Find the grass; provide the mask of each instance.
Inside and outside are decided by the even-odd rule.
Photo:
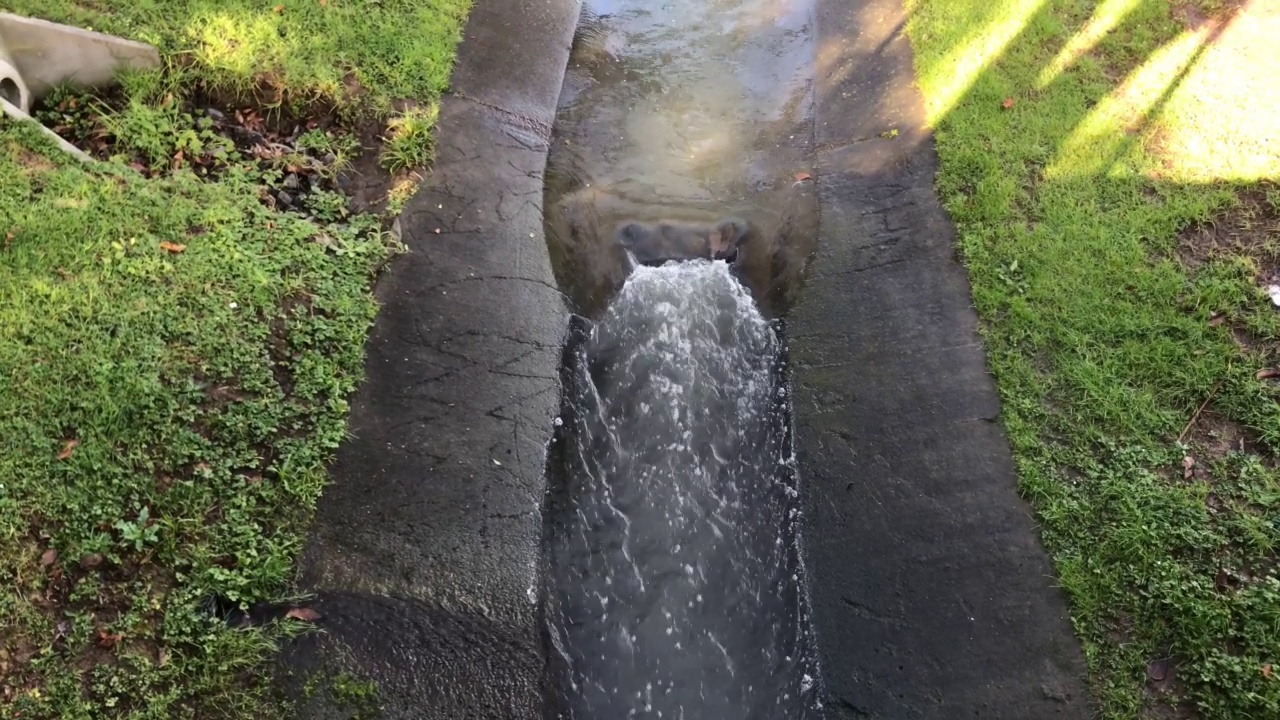
[[[315,106],[333,108],[350,120],[373,118],[394,121],[402,115],[425,132],[416,136],[418,146],[408,155],[409,143],[402,141],[384,164],[394,166],[406,159],[419,169],[429,163],[434,113],[412,108],[434,108],[449,81],[454,55],[472,0],[280,0],[275,4],[254,0],[10,0],[6,10],[97,30],[155,44],[160,48],[173,86],[229,97],[253,97],[256,108],[301,114]],[[126,114],[154,105],[155,97],[142,97],[140,105],[129,105]],[[401,114],[405,101],[412,107]]]
[[[354,129],[373,120],[411,128],[389,141],[397,169],[429,163],[435,104],[446,83],[469,0],[307,1],[273,5],[246,1],[16,0],[5,8],[158,43],[166,64],[161,71],[127,74],[119,92],[103,100],[64,91],[38,117],[108,161],[86,166],[62,154],[32,128],[0,119],[0,716],[19,718],[257,718],[282,716],[288,710],[271,680],[277,642],[306,628],[295,620],[232,628],[224,611],[291,599],[295,555],[324,484],[326,463],[344,436],[346,398],[360,381],[365,337],[376,311],[370,283],[395,250],[382,217],[352,212],[335,178],[360,155]],[[266,154],[236,142],[200,108],[219,97],[239,98],[236,127],[261,130],[271,140],[270,117],[333,116]],[[361,680],[352,677],[331,691],[369,695]],[[412,192],[401,184],[391,202],[393,210]],[[288,204],[279,192],[299,185]]]
[[[941,162],[937,186],[958,230],[1024,491],[1034,505],[1086,651],[1094,691],[1104,718],[1207,718],[1234,720],[1280,718],[1280,463],[1280,407],[1272,368],[1280,362],[1280,317],[1263,290],[1280,266],[1280,137],[1269,63],[1280,61],[1273,47],[1250,40],[1223,4],[1137,0],[909,0],[909,32]]]

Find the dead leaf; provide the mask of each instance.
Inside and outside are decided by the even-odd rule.
[[[1213,313],[1208,322],[1208,326],[1214,327],[1222,325],[1225,321],[1225,315],[1222,313]]]
[[[277,5],[273,7],[273,11],[278,14],[282,13],[284,10],[284,5]]]
[[[157,665],[160,667],[166,667],[169,661],[169,651],[165,648],[161,647],[157,653]]]
[[[319,0],[319,3],[321,7],[327,6],[328,3],[327,0]]]
[[[794,178],[796,182],[803,182],[811,179],[811,173],[801,171],[794,174]]]
[[[7,231],[4,238],[4,248],[7,249],[11,246],[15,239],[18,228],[15,226]]]
[[[176,254],[181,253],[186,250],[186,246],[182,244],[178,244],[165,241],[159,244],[160,249],[164,250],[170,253]]]
[[[314,622],[318,620],[323,616],[314,609],[300,607],[291,609],[284,615],[288,619],[295,619],[304,622]]]
[[[1010,97],[1003,100],[1002,106],[1005,110],[1010,109],[1014,107],[1016,103],[1015,99]]]
[[[49,548],[42,553],[39,564],[42,569],[51,566],[56,562],[58,555],[57,551],[53,548]]]
[[[1184,479],[1190,479],[1193,475],[1196,462],[1193,457],[1188,455],[1183,458],[1182,467],[1183,465],[1183,475]]]
[[[1262,665],[1261,670],[1262,673],[1265,678],[1270,679],[1273,677],[1274,673],[1272,664],[1267,664]]]
[[[104,556],[99,553],[92,553],[84,555],[80,558],[79,563],[80,567],[85,570],[91,570],[101,566],[104,560]]]
[[[1256,379],[1261,380],[1280,376],[1280,370],[1273,368],[1265,368],[1256,372]]]
[[[62,450],[58,453],[57,458],[59,460],[65,460],[69,458],[74,450],[79,444],[79,439],[69,439],[64,442]]]
[[[112,648],[120,642],[122,635],[118,633],[109,633],[100,627],[97,631],[97,644],[102,647],[108,649]]]

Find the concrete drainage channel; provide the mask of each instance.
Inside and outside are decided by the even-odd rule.
[[[572,59],[568,53],[581,10],[573,0],[477,0],[442,111],[435,169],[399,222],[410,250],[378,287],[384,306],[368,346],[368,379],[353,402],[350,440],[341,450],[302,565],[326,629],[289,647],[282,660],[301,677],[338,666],[376,678],[388,718],[1004,718],[1089,717],[1080,652],[1016,480],[950,227],[931,189],[935,161],[915,89],[900,0],[592,0]],[[0,95],[9,114],[21,115],[41,84],[155,60],[154,49],[0,14]],[[707,256],[667,267],[631,267],[630,258]],[[339,717],[341,711],[301,694],[304,717]],[[46,50],[80,47],[72,66]]]
[[[592,0],[570,58],[580,7],[570,0],[477,0],[442,111],[436,167],[400,220],[410,252],[377,288],[384,305],[368,347],[368,379],[353,402],[352,439],[340,451],[303,565],[327,630],[288,649],[287,667],[306,672],[339,664],[377,679],[388,718],[1005,718],[1090,717],[1080,650],[1015,477],[950,226],[932,191],[934,165],[898,0],[723,0],[719,2]],[[669,244],[652,256],[742,242],[732,261],[632,269],[614,239],[646,252],[656,237]],[[677,411],[670,423],[645,424],[658,404]],[[337,716],[314,701],[303,716]]]

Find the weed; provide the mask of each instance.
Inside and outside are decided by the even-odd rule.
[[[433,148],[432,143],[432,133],[437,117],[437,109],[433,106],[427,110],[417,108],[408,110],[391,121],[388,126],[388,131],[382,151],[381,160],[383,166],[392,173],[423,168],[431,161]]]

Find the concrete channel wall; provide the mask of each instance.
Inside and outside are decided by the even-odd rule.
[[[999,400],[977,332],[966,273],[955,257],[953,229],[934,192],[936,158],[914,77],[901,0],[818,0],[816,96],[820,238],[807,285],[789,320],[798,460],[807,504],[806,552],[829,718],[1036,720],[1091,717],[1083,681],[1084,665],[1050,561],[1041,546],[1028,505],[1016,494],[1016,472],[999,419]]]
[[[398,259],[377,286],[382,308],[367,346],[367,379],[353,400],[348,442],[341,448],[303,560],[305,585],[317,593],[324,632],[290,648],[284,659],[291,669],[302,672],[337,665],[375,678],[387,718],[530,718],[541,714],[544,659],[535,603],[546,446],[559,405],[559,365],[568,316],[552,275],[542,229],[542,177],[557,103],[579,10],[578,0],[476,0],[439,119],[436,158],[431,174],[399,220],[409,254]],[[326,708],[304,707],[304,717],[325,716]]]

